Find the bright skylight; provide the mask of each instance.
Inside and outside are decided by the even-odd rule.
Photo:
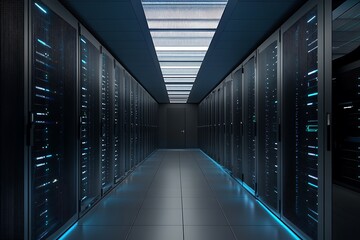
[[[217,28],[219,22],[228,0],[142,0],[143,7],[153,41],[168,94],[171,103],[186,103],[189,95],[206,53]]]

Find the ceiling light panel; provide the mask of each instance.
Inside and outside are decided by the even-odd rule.
[[[186,103],[187,100],[200,68],[224,10],[228,0],[181,0],[177,1],[163,0],[142,0],[143,7],[158,59],[171,103],[178,101]]]

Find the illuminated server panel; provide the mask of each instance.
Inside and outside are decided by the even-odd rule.
[[[124,76],[124,71],[120,65],[116,64],[115,66],[114,85],[114,106],[113,111],[114,133],[114,148],[113,152],[114,156],[114,182],[118,182],[123,176],[125,172],[124,166],[122,145],[123,141],[122,137],[123,133],[122,124],[123,124],[122,117],[122,100],[121,96],[123,88],[122,83],[123,83],[122,79]]]
[[[215,105],[215,95],[213,91],[210,95],[210,99],[211,115],[211,138],[210,143],[211,141],[210,153],[212,158],[215,159],[215,150],[216,128]]]
[[[219,99],[218,94],[218,89],[217,89],[213,92],[214,102],[215,107],[214,105],[215,112],[214,110],[215,120],[215,125],[214,150],[214,155],[213,159],[218,161],[219,157],[219,124],[220,126],[219,119],[219,113],[218,115],[219,110],[218,99]]]
[[[31,239],[45,239],[55,232],[75,215],[77,211],[76,176],[77,163],[76,156],[76,104],[75,92],[76,86],[76,60],[77,32],[75,28],[46,6],[41,1],[31,3],[32,28],[31,41],[32,50],[31,55],[31,102],[30,106],[32,114],[32,141],[30,150],[31,168],[30,179],[31,185],[30,193]]]
[[[245,130],[245,150],[244,148],[245,157],[243,163],[243,181],[253,190],[255,190],[256,181],[255,174],[255,147],[256,127],[255,104],[255,57],[251,57],[243,66],[244,71],[244,75],[245,101]]]
[[[139,85],[134,80],[134,91],[135,89],[134,96],[134,162],[135,166],[140,162],[139,157],[140,150],[139,147],[139,142],[140,138],[139,133]]]
[[[80,194],[79,198],[80,202],[80,211],[84,210],[93,204],[101,195],[100,190],[99,157],[99,81],[100,53],[99,49],[92,44],[85,36],[80,36],[80,87],[79,91],[80,99],[80,115],[81,119],[80,126],[80,167],[79,171],[80,177]]]
[[[130,76],[126,71],[125,74],[125,83],[124,88],[125,86],[124,99],[124,111],[123,109],[124,117],[124,136],[125,134],[124,143],[124,150],[125,168],[125,172],[127,172],[131,169],[130,160]]]
[[[243,123],[242,116],[242,78],[242,67],[233,73],[233,116],[234,120],[233,123],[233,142],[234,140],[233,147],[233,160],[234,162],[232,170],[234,176],[241,179],[242,169],[242,157],[243,151],[242,142],[242,121]]]
[[[219,109],[219,156],[218,160],[221,165],[224,166],[225,162],[224,160],[225,146],[225,122],[224,99],[224,87],[221,83],[221,86],[218,93],[219,95],[218,101]]]
[[[276,39],[271,41],[268,45],[258,52],[258,63],[257,67],[258,73],[258,123],[258,178],[257,182],[259,198],[270,207],[277,211],[278,209],[278,127],[278,92],[277,88],[278,80],[278,41]],[[278,33],[277,31],[275,35],[277,37]]]
[[[302,231],[313,239],[317,239],[318,213],[318,64],[318,56],[317,9],[315,8],[308,12],[290,27],[283,32],[283,90],[284,96],[283,103],[283,118],[282,122],[284,134],[283,137],[283,205],[283,213],[284,217],[294,224]]]
[[[111,58],[107,53],[103,52],[101,55],[101,113],[100,112],[101,118],[101,186],[103,194],[107,192],[111,187],[113,183],[113,172],[112,139],[113,134],[112,121],[111,110],[112,112],[112,95],[111,93],[112,89],[111,85],[113,80],[112,73],[113,75],[113,62]]]
[[[135,121],[135,83],[132,77],[131,76],[130,85],[130,168],[133,168],[135,165]]]
[[[231,79],[227,79],[224,86],[225,94],[225,162],[224,166],[229,170],[232,170],[232,140],[233,136],[232,130],[233,132],[232,119],[232,83]]]

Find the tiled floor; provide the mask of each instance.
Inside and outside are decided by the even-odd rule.
[[[252,239],[293,239],[292,235],[275,221],[256,201],[253,197],[232,178],[221,170],[199,150],[176,151],[172,150],[160,150],[155,153],[140,166],[122,183],[79,221],[75,228],[68,232],[63,239],[109,240],[113,239],[150,240],[231,240],[236,239],[240,240]]]

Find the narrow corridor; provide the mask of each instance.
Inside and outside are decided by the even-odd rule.
[[[152,155],[102,201],[81,219],[78,224],[67,232],[61,239],[92,239],[101,240],[115,239],[148,240],[152,239],[157,240],[215,240],[222,239],[226,240],[239,239],[293,239],[294,235],[290,233],[282,226],[237,182],[221,169],[204,154],[198,150],[159,150]]]

